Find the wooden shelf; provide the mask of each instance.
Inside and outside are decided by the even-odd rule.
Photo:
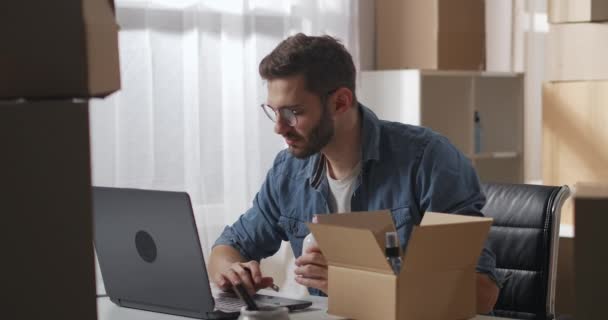
[[[362,71],[357,96],[360,101],[373,110],[380,119],[427,127],[445,136],[470,159],[482,181],[493,182],[524,183],[524,140],[523,75],[519,73],[404,69],[402,70]],[[477,142],[481,144],[482,153],[475,154]],[[481,137],[478,142],[475,137]]]

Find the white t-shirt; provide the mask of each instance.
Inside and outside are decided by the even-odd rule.
[[[329,208],[332,213],[344,213],[351,212],[351,200],[354,190],[356,181],[361,169],[361,162],[359,162],[353,169],[349,175],[340,180],[333,179],[330,175],[326,164],[326,169],[329,186],[329,197],[328,202]]]

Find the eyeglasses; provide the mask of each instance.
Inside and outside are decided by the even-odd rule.
[[[275,123],[279,121],[279,118],[284,120],[289,126],[293,127],[297,125],[297,117],[301,111],[295,110],[296,106],[288,106],[277,108],[275,108],[267,104],[261,104],[261,108],[262,108],[269,119]],[[326,93],[325,97],[322,98],[322,103],[325,107],[325,102],[328,97],[338,90],[337,88]]]
[[[262,108],[269,119],[275,123],[279,121],[279,118],[284,120],[288,125],[292,127],[296,126],[297,122],[297,116],[299,113],[299,111],[294,110],[293,107],[283,107],[276,109],[269,105],[265,104],[261,104],[261,108]]]

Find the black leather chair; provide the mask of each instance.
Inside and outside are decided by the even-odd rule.
[[[554,319],[555,280],[559,231],[560,213],[563,203],[570,193],[568,187],[514,184],[494,184],[486,183],[481,186],[488,200],[483,210],[486,216],[495,218],[489,236],[489,246],[496,255],[498,273],[506,279],[494,310],[496,316],[520,319]]]

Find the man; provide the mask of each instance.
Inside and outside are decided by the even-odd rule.
[[[285,40],[260,62],[259,71],[262,78],[267,81],[268,93],[267,104],[262,105],[263,111],[276,123],[275,132],[284,137],[289,148],[279,153],[250,209],[231,226],[227,227],[216,242],[212,251],[209,266],[213,280],[221,289],[228,290],[234,285],[241,283],[251,292],[273,285],[273,278],[262,276],[258,261],[275,253],[283,240],[289,240],[296,258],[296,282],[310,288],[312,294],[327,293],[328,275],[327,263],[318,247],[302,252],[302,241],[309,232],[305,223],[310,222],[313,214],[390,209],[397,229],[402,247],[406,246],[412,227],[421,220],[422,214],[427,211],[480,215],[486,199],[480,190],[479,180],[469,161],[445,138],[425,128],[378,120],[372,111],[357,102],[355,94],[355,68],[351,56],[339,42],[329,36],[315,37],[298,34]],[[499,289],[496,282],[494,255],[485,248],[478,263],[477,290],[478,311],[483,314],[491,311],[497,299]]]

